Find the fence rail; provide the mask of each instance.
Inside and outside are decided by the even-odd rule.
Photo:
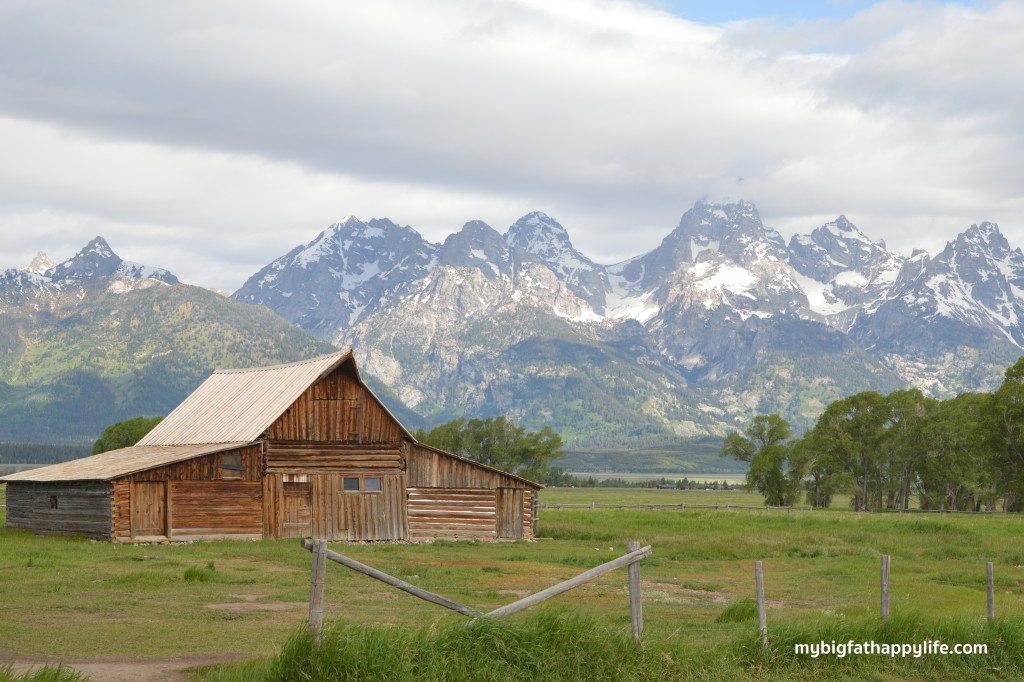
[[[643,503],[621,504],[593,503],[558,503],[538,502],[537,508],[542,510],[581,509],[589,510],[612,509],[658,510],[659,509],[684,511],[689,508],[694,509],[734,510],[797,511],[822,511],[821,508],[794,506],[768,506],[725,504],[675,503],[671,504]],[[994,515],[1024,515],[1024,512],[991,510],[978,510],[914,509],[883,509],[879,508],[860,511],[856,513],[885,514],[903,514],[928,513],[944,515],[949,514]],[[855,512],[850,508],[837,511]]]
[[[425,585],[415,586],[327,550],[325,541],[303,541],[303,547],[312,552],[309,630],[319,634],[324,614],[359,617],[367,613],[370,620],[408,613],[438,613],[437,608],[412,608],[389,601],[383,604],[365,589],[374,583],[347,583],[344,609],[324,609],[325,559],[340,563],[373,578],[474,619],[512,614],[576,587],[585,592],[571,602],[582,612],[621,612],[625,605],[615,601],[628,592],[633,637],[639,642],[645,633],[671,636],[686,633],[756,630],[763,646],[768,646],[771,614],[792,609],[825,608],[831,614],[837,604],[846,604],[862,613],[875,613],[883,622],[904,603],[970,604],[991,621],[996,617],[996,592],[993,563],[988,562],[978,574],[978,582],[955,582],[910,574],[900,575],[889,555],[881,555],[879,570],[869,573],[771,575],[770,567],[757,560],[748,578],[715,576],[706,580],[707,588],[692,588],[701,579],[688,578],[677,582],[661,577],[646,585],[640,578],[640,561],[651,554],[653,549],[631,542],[627,547],[627,554],[586,571],[573,578],[525,596],[536,589],[540,583],[505,585]],[[711,585],[724,581],[745,584],[753,588],[755,616],[749,624],[723,617],[729,608],[748,601],[749,596],[725,601]],[[924,583],[985,591],[974,598],[949,598],[943,593],[915,596],[913,585]],[[828,598],[816,599],[815,591],[801,586],[794,597],[792,581],[844,581],[852,579],[854,584],[843,583],[843,596],[830,591]],[[707,596],[698,596],[694,602],[662,601],[666,584],[697,592],[708,589]],[[1005,585],[998,588],[1007,599],[1001,607],[1002,614],[1018,611],[1021,603],[1015,590],[1024,589],[1024,585]],[[433,590],[476,593],[479,603],[471,607],[426,590]],[[627,586],[618,580],[609,580],[611,570],[629,566]],[[613,603],[597,602],[612,586],[616,587]],[[502,590],[516,594],[516,600],[502,604]],[[645,627],[644,611],[652,617],[655,627]],[[865,578],[876,586],[865,590]],[[948,597],[970,597],[951,593]]]

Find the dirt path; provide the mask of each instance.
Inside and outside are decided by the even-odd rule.
[[[240,660],[243,656],[232,654],[196,655],[157,659],[89,659],[56,661],[52,659],[17,655],[6,652],[0,652],[0,663],[13,663],[13,673],[19,674],[49,664],[53,665],[60,663],[73,668],[88,676],[92,682],[187,682],[188,676],[184,671],[189,668]]]

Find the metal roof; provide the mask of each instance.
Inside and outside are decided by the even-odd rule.
[[[204,455],[248,445],[250,441],[195,445],[155,446],[134,446],[106,452],[88,457],[0,477],[0,481],[36,481],[41,482],[56,481],[107,480]]]
[[[142,446],[245,442],[256,440],[315,382],[352,356],[352,351],[348,350],[311,359],[282,365],[245,369],[217,370],[136,445]]]

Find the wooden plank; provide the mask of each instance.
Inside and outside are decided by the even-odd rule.
[[[628,578],[631,621],[634,640],[639,643],[642,637],[643,629],[642,602],[639,560],[628,565]],[[627,552],[637,552],[640,548],[640,542],[632,541],[627,544]]]
[[[651,546],[646,546],[616,559],[584,572],[573,578],[485,614],[486,617],[500,617],[513,614],[570,590],[613,570],[623,567],[652,555]]]
[[[437,594],[424,590],[336,552],[325,549],[326,558],[411,594],[424,600],[444,607],[470,617],[476,617],[482,615],[479,611]],[[301,544],[306,550],[311,550],[314,544],[304,539]]]
[[[889,616],[889,592],[890,570],[890,559],[889,555],[882,555],[881,560],[881,618],[884,622]]]
[[[312,558],[308,625],[308,633],[316,636],[318,642],[321,634],[324,606],[324,587],[326,574],[327,544],[326,540],[316,540],[310,549]]]
[[[762,639],[763,647],[767,648],[768,644],[768,636],[765,599],[763,573],[762,562],[758,560],[755,564],[755,588],[759,629],[759,633]]]

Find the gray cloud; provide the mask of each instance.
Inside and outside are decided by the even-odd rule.
[[[1003,2],[979,11],[954,5],[884,2],[846,21],[813,22],[786,27],[756,21],[708,28],[626,0],[376,2],[372,3],[107,2],[15,3],[0,10],[0,141],[13,152],[0,159],[0,250],[5,266],[19,265],[36,249],[72,249],[101,232],[123,256],[170,269],[185,280],[233,290],[250,272],[345,214],[391,217],[437,239],[475,217],[502,229],[521,214],[538,208],[558,217],[587,255],[608,263],[653,247],[698,197],[745,197],[757,202],[767,220],[786,231],[807,231],[842,211],[870,234],[906,251],[919,244],[933,250],[973,222],[998,219],[1011,239],[1024,244],[1020,213],[1022,75],[1012,42],[1024,27],[1024,2]]]

